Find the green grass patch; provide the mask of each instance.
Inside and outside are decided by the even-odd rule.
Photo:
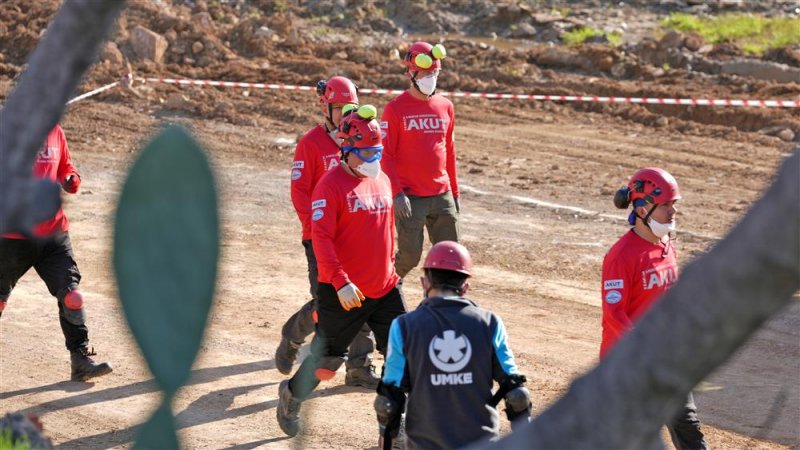
[[[761,16],[746,14],[726,14],[711,18],[700,18],[686,13],[673,13],[667,18],[662,20],[661,25],[666,28],[687,32],[695,32],[701,35],[710,43],[732,43],[737,45],[746,52],[759,55],[768,49],[781,48],[791,45],[800,44],[800,19],[786,17],[776,18],[768,18]]]
[[[30,446],[27,439],[23,439],[23,442],[13,442],[12,437],[12,433],[10,429],[4,429],[0,431],[0,450],[30,450]]]
[[[623,36],[621,33],[615,32],[611,32],[613,33],[607,33],[606,36],[610,44],[616,47],[618,47],[622,45],[623,41]]]
[[[584,27],[571,30],[564,33],[561,38],[568,46],[576,46],[582,44],[586,41],[593,38],[605,36],[609,43],[614,46],[618,46],[622,44],[622,34],[614,32],[608,33],[602,30],[590,27]]]

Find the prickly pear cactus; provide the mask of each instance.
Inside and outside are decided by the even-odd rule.
[[[219,222],[215,181],[206,156],[197,143],[180,126],[166,129],[144,148],[131,169],[122,191],[115,220],[113,259],[120,297],[127,321],[163,394],[162,404],[138,432],[134,448],[179,448],[171,401],[177,390],[186,382],[200,346],[214,294],[219,250]]]

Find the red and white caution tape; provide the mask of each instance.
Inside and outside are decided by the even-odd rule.
[[[583,96],[559,95],[510,94],[459,92],[439,92],[442,96],[473,98],[502,99],[548,101],[645,104],[670,105],[703,106],[744,106],[790,108],[800,108],[800,100],[769,99],[765,100],[739,99],[713,99],[621,97]],[[188,79],[156,78],[140,78],[135,79],[144,82],[183,85],[228,87],[264,89],[314,91],[315,87],[293,85],[220,81]],[[403,90],[376,89],[364,88],[358,91],[367,94],[397,95],[403,93]]]
[[[544,101],[588,102],[644,104],[703,106],[750,106],[795,108],[800,107],[800,101],[775,99],[767,100],[721,99],[660,98],[634,97],[611,97],[589,96],[547,95],[474,93],[450,92],[441,94],[456,97],[471,97],[505,99],[524,99]]]
[[[466,92],[440,92],[442,96],[469,98],[501,99],[547,101],[582,102],[669,105],[702,106],[728,106],[751,107],[800,108],[800,100],[769,99],[765,100],[757,99],[718,99],[623,97],[558,95],[480,93]],[[157,78],[151,77],[133,77],[129,74],[121,80],[101,87],[71,99],[68,104],[87,98],[114,87],[123,82],[129,82],[134,80],[146,83],[161,83],[185,86],[206,86],[263,89],[307,91],[314,91],[316,87],[281,84],[238,82],[190,79]],[[376,89],[366,88],[358,91],[365,94],[396,95],[402,94],[405,90]]]
[[[140,81],[154,83],[161,83],[182,85],[203,86],[232,87],[241,88],[266,89],[289,90],[314,91],[315,87],[291,85],[241,82],[220,81],[189,79],[183,79],[140,77],[134,79]]]
[[[75,102],[91,97],[116,86],[120,84],[125,79],[124,79],[103,86],[75,97],[70,100],[66,103],[68,105]]]

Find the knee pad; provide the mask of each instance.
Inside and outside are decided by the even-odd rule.
[[[509,391],[504,398],[506,406],[506,416],[512,424],[512,430],[518,426],[517,419],[523,418],[527,418],[527,420],[519,420],[519,422],[526,422],[530,420],[531,407],[530,394],[527,388],[520,386]]]
[[[81,293],[77,289],[69,291],[65,294],[64,299],[64,304],[66,308],[73,310],[80,310],[83,306],[83,298]]]
[[[321,358],[317,368],[314,371],[316,378],[322,381],[329,380],[334,377],[338,369],[345,362],[345,358],[340,356],[326,356]]]
[[[400,388],[386,384],[381,381],[378,386],[377,391],[377,395],[373,405],[380,425],[389,431],[392,437],[397,437],[401,424],[401,416],[405,409],[406,395]]]
[[[318,306],[316,301],[313,298],[312,300],[303,305],[301,309],[303,315],[310,315],[311,318],[314,324],[318,323],[318,311],[317,313]]]
[[[510,390],[505,397],[506,407],[511,409],[516,412],[522,412],[530,408],[531,404],[530,399],[530,394],[527,388],[523,387],[517,387],[517,388]]]
[[[68,290],[62,295],[59,296],[59,306],[64,317],[71,325],[81,326],[85,324],[85,315],[83,307],[83,296],[77,288],[73,288]]]

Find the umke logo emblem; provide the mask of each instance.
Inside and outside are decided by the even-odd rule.
[[[434,336],[429,345],[429,356],[434,366],[440,370],[451,373],[456,372],[464,368],[470,361],[472,354],[472,349],[469,340],[463,335],[456,337],[455,330],[445,330],[442,337]]]

